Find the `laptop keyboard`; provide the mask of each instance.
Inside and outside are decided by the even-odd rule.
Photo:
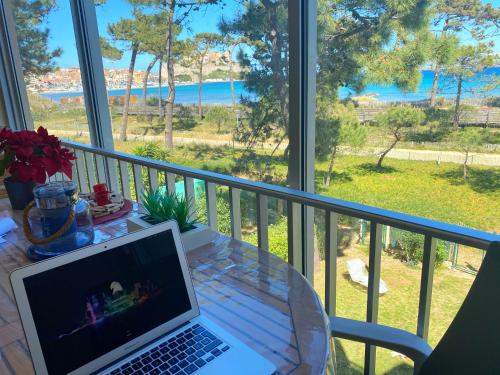
[[[131,374],[138,375],[188,375],[192,374],[231,348],[225,343],[209,331],[199,324],[196,324],[143,353],[139,354],[135,357],[131,357],[129,361],[118,368],[106,373],[112,375],[127,375]]]

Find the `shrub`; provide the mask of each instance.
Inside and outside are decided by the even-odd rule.
[[[452,121],[452,111],[446,109],[435,107],[429,107],[424,109],[425,117],[425,118],[427,122],[431,122],[448,123]]]
[[[487,99],[487,105],[493,107],[500,107],[500,96],[495,96]]]
[[[217,126],[217,133],[228,132],[226,128],[230,126],[233,121],[235,121],[235,117],[233,112],[229,109],[224,106],[212,106],[209,110],[206,116],[206,120],[211,123]]]
[[[186,130],[191,129],[196,126],[196,121],[194,118],[192,111],[188,106],[180,105],[177,108],[177,112],[175,113],[175,117],[177,120],[177,127],[180,129]]]
[[[167,161],[168,154],[166,150],[157,142],[147,142],[137,146],[132,149],[132,153],[138,156],[163,161]]]
[[[269,251],[286,262],[288,259],[288,240],[287,223],[287,219],[285,216],[281,216],[275,223],[268,226]],[[243,240],[255,245],[257,244],[257,233],[253,233],[243,238]]]
[[[375,120],[378,125],[383,126],[391,131],[394,129],[406,128],[410,128],[415,127],[423,123],[425,119],[425,114],[420,108],[416,108],[408,106],[398,106],[389,108],[386,112],[382,112],[377,115]]]
[[[217,195],[216,205],[217,207],[218,231],[226,235],[231,235],[230,209],[229,202],[223,196]],[[208,222],[207,216],[206,205],[206,198],[204,192],[196,201],[196,208],[197,216],[200,222],[204,223]]]
[[[393,249],[396,258],[403,260],[403,261],[415,264],[422,262],[423,258],[424,236],[419,234],[405,231],[397,242],[397,249]],[[436,253],[435,262],[436,266],[441,265],[448,258],[448,254],[443,242],[442,241],[438,241],[436,249]]]
[[[219,68],[215,70],[208,74],[207,78],[210,79],[214,79],[225,80],[229,79],[229,71],[220,69]]]
[[[192,82],[193,80],[189,74],[180,74],[175,76],[176,80],[180,82]]]
[[[146,104],[149,106],[158,106],[159,104],[159,97],[157,96],[148,96],[146,100]]]

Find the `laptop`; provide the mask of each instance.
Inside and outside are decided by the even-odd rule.
[[[215,374],[272,374],[276,370],[273,364],[200,313],[177,223],[172,221],[15,270],[11,275],[11,282],[36,373],[56,375],[105,374],[119,375],[132,374],[198,375]]]

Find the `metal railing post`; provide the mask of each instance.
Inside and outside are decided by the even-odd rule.
[[[136,198],[137,202],[141,202],[142,198],[142,194],[144,190],[144,186],[142,176],[142,166],[139,164],[133,164],[132,167],[133,177],[136,196]]]
[[[268,197],[261,194],[256,194],[257,208],[257,227],[258,243],[258,247],[263,250],[267,251],[269,250],[268,245]]]
[[[289,264],[293,265],[295,269],[304,275],[303,265],[303,261],[302,256],[303,252],[302,247],[303,243],[302,238],[301,209],[301,205],[291,201],[287,201],[287,218],[288,240],[288,260]]]
[[[241,205],[240,196],[241,190],[230,187],[229,189],[230,203],[230,212],[231,232],[231,236],[236,239],[241,240]]]
[[[325,243],[325,307],[326,311],[329,316],[335,316],[336,306],[336,288],[337,264],[338,230],[338,214],[330,211],[326,211],[325,230],[326,230]]]
[[[212,230],[217,231],[218,227],[217,218],[217,200],[216,193],[215,184],[209,182],[205,182],[205,189],[206,205],[208,224]]]
[[[129,164],[123,161],[119,161],[119,165],[121,184],[121,188],[123,196],[127,199],[131,199],[130,177],[129,172]]]
[[[368,284],[367,316],[366,321],[372,323],[378,323],[379,292],[380,282],[381,255],[382,249],[382,225],[372,221],[370,227],[369,263]],[[376,347],[371,345],[366,345],[365,350],[364,375],[375,375]]]
[[[435,264],[437,240],[426,234],[424,242],[421,279],[420,286],[419,302],[418,313],[417,334],[425,340],[427,340],[428,334],[430,313],[431,301],[432,297],[433,279]]]
[[[196,203],[194,187],[194,179],[190,177],[185,176],[184,179],[184,187],[185,195],[186,199],[190,206],[190,219],[194,219],[196,215]]]

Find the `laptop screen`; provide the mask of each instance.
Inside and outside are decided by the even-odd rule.
[[[48,372],[52,374],[66,374],[167,322],[191,309],[189,298],[171,229],[161,233],[84,258],[24,279],[25,288],[45,360]]]

